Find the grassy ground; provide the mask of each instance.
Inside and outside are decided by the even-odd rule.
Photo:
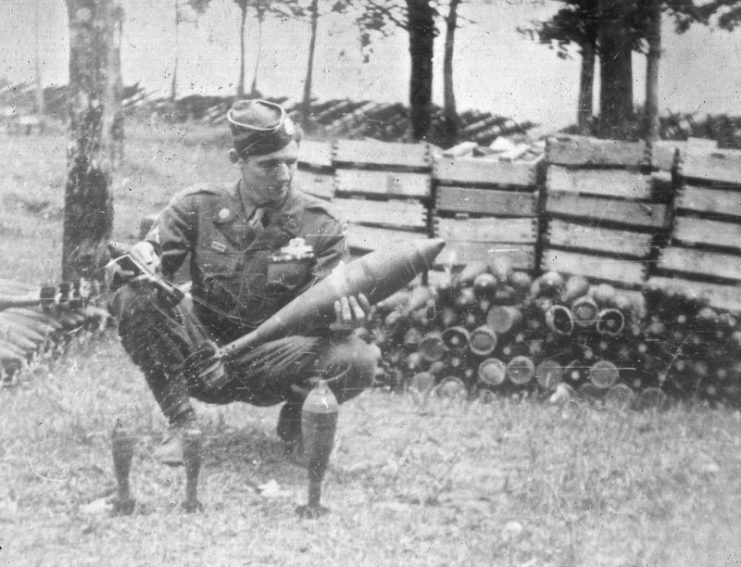
[[[156,466],[150,454],[166,427],[142,379],[113,336],[84,337],[70,346],[63,358],[42,358],[26,370],[17,387],[0,390],[0,565],[351,565],[706,566],[741,564],[741,415],[733,410],[680,407],[661,413],[622,412],[573,402],[562,406],[502,399],[487,404],[431,399],[426,401],[371,390],[341,408],[338,444],[326,480],[324,500],[333,513],[316,521],[299,520],[293,508],[305,500],[305,471],[285,459],[274,431],[278,408],[197,406],[207,435],[201,492],[206,511],[191,517],[179,512],[184,486],[184,472]],[[0,276],[33,280],[57,278],[64,164],[64,139],[52,137],[0,139],[0,146],[9,166],[0,181],[0,230],[2,234]],[[162,204],[173,190],[199,179],[232,177],[219,141],[197,128],[181,132],[158,127],[131,131],[126,163],[116,189],[117,239],[133,239],[138,217]],[[114,490],[109,435],[116,418],[133,428],[139,437],[132,475],[133,488],[140,505],[134,517],[110,518],[101,503]]]

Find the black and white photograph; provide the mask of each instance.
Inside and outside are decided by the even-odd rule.
[[[87,566],[721,567],[741,565],[741,86],[741,0],[0,0],[0,553],[0,566],[77,567]]]

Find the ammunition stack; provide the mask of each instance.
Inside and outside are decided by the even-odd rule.
[[[389,387],[427,393],[434,389],[442,396],[464,393],[470,397],[521,394],[550,396],[558,386],[588,398],[637,407],[662,405],[668,397],[737,403],[741,400],[741,326],[734,315],[707,307],[700,298],[676,294],[656,286],[647,286],[642,292],[626,291],[605,283],[591,283],[583,276],[547,272],[533,281],[526,272],[514,271],[507,264],[469,263],[460,273],[434,285],[416,287],[398,293],[378,305],[378,327],[375,335],[382,352],[383,382]]]

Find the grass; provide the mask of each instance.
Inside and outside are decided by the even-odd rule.
[[[338,442],[325,482],[324,502],[333,513],[316,521],[299,520],[293,509],[307,498],[305,471],[285,459],[274,431],[278,410],[235,404],[224,407],[197,405],[207,438],[200,494],[207,511],[190,517],[178,511],[184,490],[184,471],[156,466],[151,454],[166,428],[139,372],[128,360],[114,335],[84,336],[71,343],[62,357],[41,357],[26,369],[16,387],[0,390],[0,565],[336,565],[655,566],[738,565],[741,561],[741,414],[732,410],[680,405],[665,412],[627,412],[574,402],[559,406],[530,400],[497,399],[487,404],[368,391],[341,408]],[[0,146],[11,165],[0,182],[0,198],[6,203],[0,216],[3,262],[0,275],[31,281],[57,278],[64,161],[62,137],[0,139]],[[133,239],[140,213],[154,211],[174,190],[197,180],[231,178],[221,142],[195,126],[179,132],[159,125],[151,131],[131,126],[126,160],[116,187],[116,239]],[[109,434],[118,418],[139,436],[132,474],[133,491],[140,504],[134,517],[112,518],[97,505],[114,490]]]

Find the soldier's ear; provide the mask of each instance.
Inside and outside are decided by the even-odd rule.
[[[230,161],[232,164],[236,164],[239,160],[240,159],[239,155],[235,149],[233,148],[232,147],[229,151],[229,157]]]

